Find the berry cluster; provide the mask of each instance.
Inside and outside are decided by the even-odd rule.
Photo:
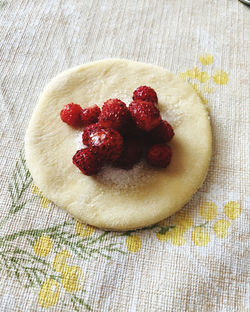
[[[82,137],[82,141],[87,147],[77,151],[73,158],[73,163],[86,175],[94,175],[100,170],[104,162],[109,162],[116,166],[127,170],[132,168],[144,155],[148,163],[152,166],[160,168],[166,168],[171,161],[172,153],[171,149],[166,143],[173,139],[174,133],[172,126],[166,121],[161,118],[158,106],[158,100],[156,92],[151,88],[147,86],[141,86],[134,91],[133,96],[133,100],[127,108],[125,103],[118,99],[110,99],[104,103],[102,110],[96,105],[88,108],[82,109],[80,105],[72,103],[65,105],[60,114],[62,121],[73,127],[84,127]]]

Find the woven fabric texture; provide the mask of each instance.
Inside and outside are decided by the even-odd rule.
[[[129,0],[125,1],[105,0],[0,0],[0,211],[0,311],[10,312],[33,311],[112,311],[116,312],[203,311],[215,312],[250,311],[248,275],[249,269],[249,130],[250,8],[236,0]],[[149,229],[124,233],[109,233],[75,221],[65,212],[49,201],[33,183],[24,158],[24,136],[33,110],[40,94],[47,82],[59,72],[73,66],[108,57],[117,57],[146,62],[162,66],[189,81],[210,110],[213,133],[213,155],[207,178],[203,186],[179,213]]]

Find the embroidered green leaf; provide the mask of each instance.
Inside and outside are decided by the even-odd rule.
[[[2,270],[10,276],[14,273],[17,280],[22,285],[27,288],[32,287],[36,285],[41,285],[43,280],[50,277],[52,271],[50,263],[38,257],[31,252],[23,250],[19,247],[15,246],[12,241],[5,241],[3,245],[3,240],[1,244],[0,257],[0,266]]]
[[[30,201],[24,197],[25,193],[31,184],[32,180],[32,178],[28,169],[26,165],[26,162],[21,152],[20,157],[16,163],[12,181],[9,185],[9,191],[11,199],[11,206],[9,212],[10,215],[16,213],[20,210]]]

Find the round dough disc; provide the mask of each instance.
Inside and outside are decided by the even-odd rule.
[[[162,68],[149,64],[119,59],[108,59],[87,64],[67,70],[56,77],[47,85],[32,116],[25,138],[25,150],[27,163],[35,183],[46,197],[78,219],[89,224],[102,228],[116,230],[124,230],[140,228],[156,223],[181,209],[202,184],[206,175],[211,155],[211,129],[208,113],[206,108],[189,84]],[[160,110],[163,118],[167,119],[174,127],[175,135],[170,144],[173,151],[172,161],[166,169],[156,169],[149,166],[143,161],[129,171],[105,167],[98,175],[90,177],[81,173],[77,167],[72,164],[72,157],[78,149],[82,148],[81,141],[81,131],[72,128],[60,120],[60,112],[64,105],[73,102],[85,107],[96,104],[100,106],[109,98],[118,98],[129,104],[134,90],[140,85],[148,85],[155,89],[158,95]]]

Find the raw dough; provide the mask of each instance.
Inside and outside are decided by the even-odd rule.
[[[193,89],[184,81],[162,68],[148,64],[119,59],[109,59],[87,64],[67,70],[52,80],[45,89],[33,114],[25,137],[25,147],[27,163],[35,183],[46,197],[78,219],[89,224],[102,228],[116,230],[126,230],[144,227],[156,223],[181,209],[201,185],[206,175],[211,155],[211,128],[207,110]],[[82,174],[72,163],[72,157],[81,146],[79,139],[81,132],[70,127],[60,120],[60,111],[65,104],[73,102],[85,107],[95,104],[102,106],[103,102],[110,98],[119,98],[129,104],[134,90],[141,85],[148,85],[155,89],[158,95],[160,109],[163,116],[174,125],[175,136],[170,145],[173,150],[173,157],[170,166],[165,169],[158,170],[141,163],[129,171],[118,169],[105,168],[97,176],[89,177]]]

